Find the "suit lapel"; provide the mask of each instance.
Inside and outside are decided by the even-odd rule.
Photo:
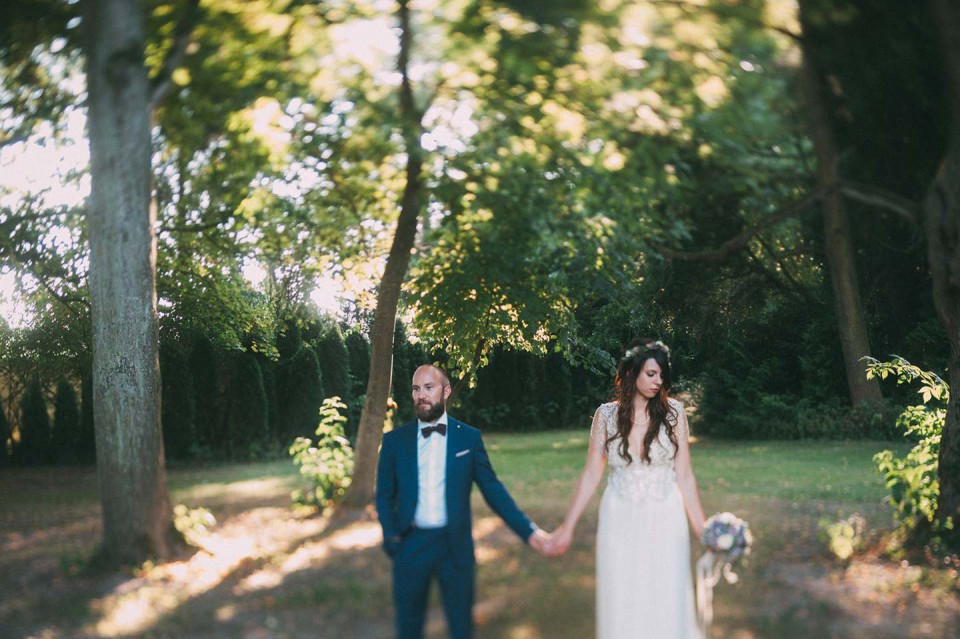
[[[414,421],[402,427],[404,429],[402,445],[401,463],[403,464],[403,471],[399,473],[401,477],[406,477],[411,478],[403,484],[413,486],[412,495],[412,500],[415,508],[419,491],[418,453],[417,442],[417,422]]]
[[[454,512],[456,512],[450,502],[450,496],[457,493],[451,492],[452,478],[450,474],[454,467],[453,463],[457,450],[457,444],[460,440],[458,436],[457,427],[457,421],[447,414],[447,459],[444,470],[444,474],[446,477],[444,484],[444,494],[443,498],[447,505],[447,523],[449,524]]]
[[[459,434],[456,420],[448,416],[447,420],[446,449],[446,458],[445,471],[447,479],[449,480],[451,468],[453,468],[453,462],[459,441]],[[447,486],[450,485],[448,480]]]

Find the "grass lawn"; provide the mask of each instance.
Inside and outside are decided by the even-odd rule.
[[[93,551],[100,528],[94,469],[17,469],[0,472],[0,637],[53,639],[107,637],[254,639],[285,638],[387,638],[392,636],[389,563],[379,548],[379,528],[369,513],[342,513],[330,519],[292,511],[288,492],[297,485],[296,469],[287,461],[252,464],[175,466],[168,470],[172,502],[210,509],[219,522],[212,532],[196,539],[202,550],[175,562],[145,566],[131,574],[93,578],[76,571],[81,558]],[[729,510],[749,520],[756,538],[755,551],[740,567],[741,582],[716,589],[714,638],[801,637],[954,637],[960,615],[957,589],[941,587],[952,568],[905,566],[867,554],[844,566],[832,559],[818,535],[820,520],[834,521],[857,512],[867,520],[867,536],[874,539],[891,527],[891,517],[881,479],[872,468],[871,455],[890,445],[882,442],[736,442],[703,440],[692,443],[693,462],[706,512]],[[585,514],[572,549],[561,558],[546,561],[524,545],[490,512],[477,492],[475,530],[478,543],[478,639],[590,639],[594,624],[594,540],[599,493]],[[520,505],[543,527],[551,530],[562,519],[585,456],[588,434],[562,431],[530,434],[489,434],[485,438],[495,468]],[[430,639],[447,636],[435,596],[427,626]]]
[[[756,538],[754,551],[741,568],[741,582],[735,586],[721,584],[716,591],[716,636],[815,637],[838,636],[829,626],[840,612],[808,592],[800,592],[791,581],[826,577],[835,567],[818,530],[822,519],[833,521],[858,513],[866,519],[870,534],[876,536],[891,527],[890,509],[882,503],[886,493],[880,476],[875,472],[871,459],[876,452],[892,445],[885,442],[740,442],[703,439],[692,443],[691,453],[704,507],[707,513],[729,510],[749,521]],[[600,488],[578,529],[578,538],[567,556],[548,562],[516,554],[517,570],[526,575],[525,582],[549,584],[549,588],[527,594],[510,584],[514,577],[498,563],[481,567],[481,592],[506,591],[508,599],[522,598],[531,600],[524,622],[539,630],[533,637],[591,637],[593,632],[594,539]],[[585,457],[587,433],[549,433],[486,436],[494,467],[517,500],[544,528],[557,526],[566,508]],[[504,617],[492,624],[490,637],[513,637],[515,621]],[[784,573],[779,569],[797,564],[803,568],[796,574]],[[904,636],[878,630],[876,634],[855,634],[849,636]],[[478,512],[490,513],[478,498]]]

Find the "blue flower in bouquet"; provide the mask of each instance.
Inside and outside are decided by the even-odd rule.
[[[703,545],[713,552],[723,556],[726,561],[731,561],[743,554],[748,553],[753,541],[748,523],[729,512],[723,512],[711,516],[705,523],[701,538]]]
[[[748,554],[753,541],[748,523],[728,512],[712,515],[705,523],[700,540],[707,549],[696,563],[696,596],[698,617],[703,635],[707,636],[707,630],[713,618],[713,590],[722,576],[729,583],[736,583],[739,578],[733,570],[733,564],[741,555]]]

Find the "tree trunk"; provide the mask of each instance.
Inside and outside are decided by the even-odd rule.
[[[937,472],[940,489],[936,517],[944,521],[950,516],[960,526],[960,149],[953,145],[940,169],[925,201],[925,221],[928,257],[933,285],[933,296],[938,316],[948,335],[950,349],[949,374],[950,399],[941,438]]]
[[[803,59],[801,72],[817,165],[818,184],[824,195],[822,203],[827,261],[851,404],[855,406],[864,402],[875,403],[882,399],[878,381],[866,379],[865,364],[860,359],[870,354],[869,340],[863,313],[848,217],[839,187],[838,162],[831,126],[822,92],[821,83],[806,41],[802,41]],[[801,17],[805,13],[801,2]]]
[[[960,8],[953,0],[932,0],[931,13],[939,33],[950,98],[950,139],[946,156],[926,198],[924,210],[928,257],[933,285],[933,294],[936,310],[948,336],[950,348],[949,371],[950,399],[945,423],[943,427],[938,464],[938,477],[940,492],[937,508],[937,517],[942,520],[952,516],[956,528],[960,526]]]
[[[92,185],[88,208],[93,360],[93,388],[99,493],[103,509],[102,557],[110,564],[133,564],[169,554],[171,547],[171,510],[166,486],[160,416],[160,384],[155,274],[156,251],[150,195],[151,174],[150,169],[151,140],[148,107],[148,78],[144,64],[145,18],[142,3],[129,0],[87,0],[85,20],[87,32],[87,71]]]
[[[398,67],[402,77],[399,97],[407,157],[406,179],[396,231],[378,292],[371,341],[371,361],[366,396],[359,423],[352,482],[344,499],[344,505],[359,507],[369,504],[374,497],[377,459],[382,437],[391,382],[394,333],[400,290],[406,275],[415,238],[422,204],[422,181],[423,151],[420,145],[422,112],[415,105],[410,80],[407,72],[412,38],[407,0],[401,0],[399,4],[400,44]]]

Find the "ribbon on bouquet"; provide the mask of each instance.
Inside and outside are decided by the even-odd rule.
[[[733,571],[732,564],[733,558],[730,553],[707,550],[699,559],[696,564],[696,593],[697,615],[702,637],[706,639],[708,635],[709,627],[713,620],[713,589],[719,582],[721,576],[729,583],[736,583],[739,579],[738,575]]]

